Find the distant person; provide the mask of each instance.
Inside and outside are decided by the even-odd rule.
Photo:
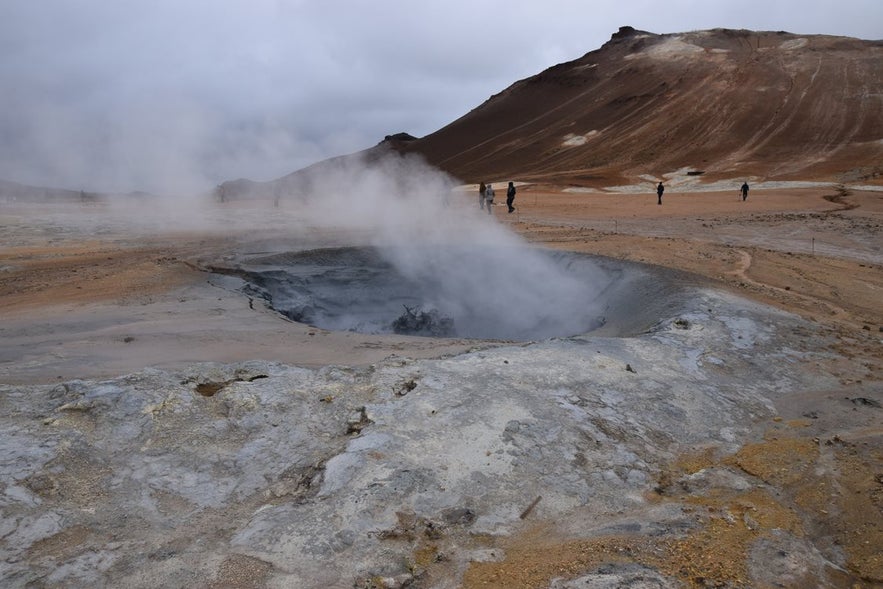
[[[663,182],[659,182],[656,189],[657,194],[658,198],[658,205],[662,205],[662,197],[665,189],[662,183]]]
[[[488,183],[486,189],[485,198],[485,202],[488,214],[492,214],[491,206],[493,205],[495,193],[491,183]]]
[[[515,210],[513,204],[515,197],[516,193],[516,189],[513,182],[510,181],[508,185],[507,194],[507,199],[506,203],[508,208],[508,212],[511,213]]]
[[[482,210],[485,208],[486,192],[486,184],[482,181],[479,186],[479,203]]]
[[[744,182],[740,190],[742,198],[742,201],[748,200],[747,199],[749,191],[749,185],[745,182]]]

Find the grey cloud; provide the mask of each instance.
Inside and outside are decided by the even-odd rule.
[[[470,2],[455,0],[420,2],[393,0],[374,3],[346,0],[319,2],[296,0],[155,0],[149,3],[131,0],[9,0],[0,7],[0,178],[32,183],[114,190],[193,191],[237,176],[264,179],[281,176],[321,159],[370,147],[389,133],[404,131],[420,136],[444,126],[517,80],[600,47],[621,24],[662,33],[721,26],[880,38],[883,5],[875,0],[843,0],[833,11],[829,2],[818,0],[771,3],[748,0],[709,3],[685,0],[587,3],[579,0]]]

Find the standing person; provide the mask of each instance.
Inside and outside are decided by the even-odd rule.
[[[483,210],[485,206],[486,194],[486,184],[482,181],[479,186],[479,200],[480,208]]]
[[[492,210],[491,207],[494,201],[494,194],[495,196],[494,190],[492,184],[488,183],[486,188],[485,197],[485,202],[488,214],[492,214]]]
[[[747,182],[747,181],[742,184],[740,191],[742,197],[742,201],[748,200],[747,199],[749,190],[749,186]]]
[[[658,198],[658,205],[662,205],[662,196],[664,191],[664,187],[661,181],[660,181],[656,189],[657,194]]]
[[[507,199],[506,203],[508,208],[508,212],[511,213],[515,210],[513,204],[515,197],[516,193],[516,189],[513,182],[510,181],[508,185],[507,194]]]

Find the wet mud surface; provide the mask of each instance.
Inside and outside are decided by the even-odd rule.
[[[444,337],[528,341],[585,334],[628,336],[641,333],[682,307],[689,283],[702,283],[701,278],[649,265],[559,251],[509,247],[492,249],[459,249],[407,250],[408,264],[401,263],[403,252],[378,248],[340,248],[281,253],[243,260],[234,265],[236,274],[250,282],[245,291],[266,301],[271,307],[292,320],[325,329],[375,334],[390,333]],[[499,275],[498,268],[503,260],[514,260],[510,275]],[[530,273],[554,275],[533,281]],[[562,277],[566,278],[571,287],[562,293]],[[530,270],[531,264],[542,269]]]

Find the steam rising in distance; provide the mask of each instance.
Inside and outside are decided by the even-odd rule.
[[[352,158],[336,160],[323,168],[309,172],[310,194],[285,195],[295,199],[284,207],[296,207],[298,220],[291,231],[330,230],[348,235],[348,245],[373,245],[423,300],[422,308],[438,310],[442,315],[454,318],[457,335],[511,339],[571,335],[587,331],[598,319],[597,296],[610,280],[602,271],[582,264],[578,274],[568,270],[546,253],[531,248],[505,225],[479,208],[477,189],[457,190],[453,179],[414,158],[391,155],[370,165]],[[504,194],[505,180],[497,182],[498,194]],[[364,299],[352,300],[351,305],[365,304]],[[504,214],[497,200],[497,215]]]

